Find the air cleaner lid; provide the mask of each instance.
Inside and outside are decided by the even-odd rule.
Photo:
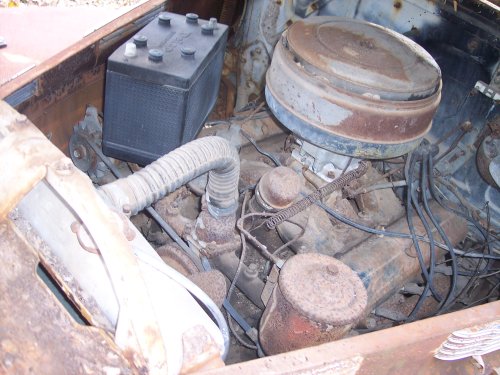
[[[310,253],[295,255],[286,262],[281,271],[279,278],[279,287],[284,297],[295,309],[308,318],[316,322],[330,324],[335,326],[353,323],[361,317],[367,305],[367,295],[365,287],[356,273],[342,262],[326,255]]]
[[[334,86],[353,93],[378,96],[382,99],[402,101],[429,97],[437,91],[440,85],[441,75],[439,67],[428,53],[421,47],[409,39],[384,27],[363,21],[333,17],[314,17],[299,21],[290,26],[286,35],[287,47],[294,55],[295,61],[300,63],[311,73],[324,77]]]

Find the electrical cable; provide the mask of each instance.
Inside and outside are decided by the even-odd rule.
[[[451,284],[447,296],[437,311],[437,315],[441,314],[447,308],[450,306],[450,302],[454,299],[455,289],[456,291],[458,269],[457,268],[457,258],[450,240],[431,210],[428,202],[427,187],[422,190],[422,195],[424,208],[431,221],[447,246],[452,261],[451,262],[452,273],[451,278]],[[426,153],[423,158],[422,167],[422,179],[425,181],[428,177],[427,168],[432,166],[432,162],[428,162],[433,158]],[[432,175],[432,168],[430,172]]]
[[[486,278],[500,274],[500,270],[495,270],[497,271],[491,272],[491,273],[479,276],[479,278]]]
[[[343,176],[351,164],[353,159],[353,157],[349,157],[348,161],[342,171],[340,175],[341,176]]]
[[[318,207],[322,208],[325,212],[335,219],[362,231],[379,236],[383,236],[395,238],[400,238],[411,239],[412,237],[410,234],[406,233],[389,231],[372,228],[360,223],[354,221],[338,213],[319,201],[315,202]],[[455,253],[458,255],[471,258],[481,258],[495,260],[500,260],[500,256],[491,255],[476,253],[467,253],[457,249],[454,249]],[[417,240],[425,242],[430,242],[427,238],[423,236],[417,235]],[[446,250],[448,249],[446,245],[436,241],[435,244],[438,247]]]
[[[283,265],[285,261],[276,256],[268,250],[267,246],[263,245],[260,241],[248,231],[244,228],[244,224],[245,220],[251,217],[263,217],[268,218],[273,216],[273,214],[267,213],[262,213],[256,212],[258,213],[253,213],[247,214],[243,216],[237,221],[236,225],[240,232],[261,252],[263,256],[274,263],[280,269]]]
[[[412,191],[408,193],[412,195],[412,200],[418,215],[425,229],[427,236],[430,240],[429,245],[429,274],[430,280],[434,280],[435,258],[435,246],[433,234],[428,222],[423,213],[419,203],[416,194],[416,189],[412,189]],[[412,311],[408,317],[406,321],[411,321],[415,319],[419,310],[426,299],[431,288],[432,283],[426,282],[424,289]],[[426,188],[422,169],[420,179],[421,190]],[[434,294],[435,298],[440,302],[442,299],[438,294]]]
[[[229,327],[232,333],[238,342],[243,346],[249,349],[254,350],[259,350],[258,345],[249,344],[241,337],[232,323],[232,319],[234,319],[242,329],[246,332],[251,332],[252,328],[246,321],[234,308],[229,302],[226,298],[223,303],[224,308],[226,309]]]
[[[433,198],[444,208],[449,211],[454,213],[472,223],[481,233],[486,239],[487,235],[483,227],[474,219],[469,215],[459,210],[457,210],[445,204],[441,198],[436,190],[434,176],[432,172],[434,169],[434,163],[432,158],[429,158],[429,169],[432,173],[429,173],[430,185],[430,191]]]
[[[491,265],[489,260],[496,260],[498,257],[493,256],[489,242],[490,231],[483,228],[479,222],[478,222],[468,214],[461,211],[453,208],[444,203],[436,189],[433,171],[434,171],[434,164],[433,159],[431,156],[429,159],[429,183],[430,191],[432,198],[438,202],[443,208],[463,218],[473,224],[481,234],[485,240],[484,244],[486,248],[487,254],[484,254],[483,258],[488,260],[485,266],[481,271],[481,273],[486,272],[490,269]]]
[[[273,252],[273,254],[279,257],[280,256],[282,251],[286,249],[291,245],[301,238],[305,232],[305,227],[291,220],[286,221],[297,226],[300,228],[300,232],[294,237],[289,241],[278,248]]]
[[[255,337],[251,338],[255,345],[255,346],[250,345],[243,341],[239,341],[239,336],[234,335],[240,343],[244,346],[251,349],[255,350],[256,349],[259,355],[259,356],[263,356],[263,352],[257,337],[257,330],[251,327],[249,323],[240,315],[227,298],[225,298],[223,302],[223,306],[226,310],[228,316],[235,320],[238,325],[248,334],[255,332]],[[213,269],[212,268],[207,258],[203,256],[202,263],[205,271],[209,271]],[[234,328],[232,324],[228,318],[228,324],[232,333],[234,334]]]
[[[362,187],[352,192],[349,192],[348,195],[350,197],[354,197],[360,194],[365,194],[376,190],[394,188],[407,186],[407,184],[406,180],[402,180],[398,181],[392,181],[384,183],[374,184],[368,186]]]
[[[259,153],[265,156],[271,160],[276,166],[281,166],[282,164],[275,156],[268,152],[261,149],[253,138],[246,132],[242,129],[240,129],[240,133],[250,142]]]
[[[500,282],[493,287],[492,288],[488,294],[484,297],[468,304],[467,305],[466,303],[467,307],[472,307],[472,306],[490,298],[491,298],[496,289],[498,289],[500,286]]]
[[[389,177],[389,182],[386,184],[390,184],[392,183],[396,184],[399,182],[393,182],[392,179],[392,175],[404,169],[404,166],[403,166],[390,170],[386,172],[384,170],[384,174],[380,176],[371,182],[371,184],[374,184],[379,185],[378,182],[384,180],[388,177]],[[364,188],[369,188],[373,185],[368,185],[364,186],[361,186],[357,189],[355,193],[352,193],[350,192],[348,193],[350,197],[355,195],[356,192],[357,193],[361,193],[365,191],[359,192]],[[406,186],[406,181],[403,182],[405,182],[404,186]],[[384,167],[384,162],[382,162]]]
[[[495,274],[495,273],[487,275],[484,275],[485,272],[489,272],[490,270],[488,266],[488,261],[484,268],[480,272],[479,269],[484,258],[478,261],[474,272],[470,273],[466,273],[466,276],[470,276],[470,279],[454,300],[454,304],[460,302],[462,296],[466,294],[475,283],[478,279],[485,278]],[[487,221],[488,225],[486,230],[487,236],[486,241],[488,241],[490,219],[489,210],[488,208],[487,215]],[[460,272],[460,275],[462,275],[466,272]],[[483,250],[484,252],[484,245]]]
[[[462,129],[462,130],[452,143],[449,148],[438,157],[437,158],[435,164],[437,164],[446,156],[457,147],[462,138],[464,137],[467,132],[467,131]]]
[[[412,240],[417,256],[418,261],[425,281],[431,291],[436,297],[438,300],[440,297],[433,285],[433,280],[427,269],[427,266],[423,257],[423,253],[418,240],[413,221],[412,204],[413,199],[416,207],[420,210],[416,197],[413,197],[414,192],[413,185],[413,178],[416,165],[416,158],[415,153],[411,153],[407,161],[407,165],[405,167],[405,175],[407,182],[406,207],[407,220]],[[431,233],[426,221],[422,214],[420,218],[427,232],[428,229],[430,234]],[[434,244],[433,237],[430,241],[432,247]],[[418,210],[416,214],[420,214]],[[414,309],[415,314],[419,310],[415,311]],[[420,301],[421,304],[424,301]],[[418,308],[420,308],[419,304]]]
[[[481,278],[478,272],[481,262],[477,262],[477,264],[475,270],[472,275],[468,275],[466,276],[471,276],[467,283],[462,290],[458,293],[453,302],[455,305],[455,303],[459,303],[461,301],[461,297],[470,290],[470,289],[474,284],[477,279]],[[458,274],[462,275],[462,272]]]
[[[241,247],[241,253],[238,264],[235,274],[231,283],[227,294],[226,301],[230,302],[232,296],[242,269],[243,262],[246,256],[246,252],[247,248],[246,243],[246,239],[243,233],[241,231],[240,233],[242,249]],[[232,325],[230,310],[226,307],[228,315],[228,321],[231,331],[240,344],[247,348],[251,349],[256,350],[258,349],[256,345],[249,344],[243,339]],[[245,216],[245,211],[248,201],[250,193],[251,192],[247,191],[244,196],[241,211],[241,217]],[[242,328],[245,332],[250,332],[248,331],[252,328],[244,321],[245,326],[239,323]]]
[[[150,206],[145,209],[150,215],[171,238],[177,243],[190,259],[196,266],[199,271],[203,271],[203,267],[200,259],[196,254],[186,243],[175,231],[158,213],[153,207]]]

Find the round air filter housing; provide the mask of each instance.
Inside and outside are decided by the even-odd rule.
[[[423,136],[430,130],[433,117],[440,101],[441,85],[441,72],[436,62],[424,49],[409,39],[384,27],[363,21],[334,17],[313,17],[293,23],[282,36],[276,47],[266,79],[266,100],[273,113],[287,128],[304,140],[330,151],[354,157],[379,159],[400,156],[415,148]]]

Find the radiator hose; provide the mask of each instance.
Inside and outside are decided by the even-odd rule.
[[[170,152],[134,174],[102,186],[98,190],[99,194],[114,207],[120,210],[126,208],[133,215],[202,174],[209,172],[209,176],[206,191],[206,197],[209,213],[216,218],[233,214],[236,210],[238,205],[238,188],[240,164],[237,150],[223,138],[215,136],[209,136],[192,141]]]

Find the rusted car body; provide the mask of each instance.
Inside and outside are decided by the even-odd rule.
[[[384,182],[397,189],[388,174],[372,171],[354,176],[338,195],[321,195],[279,224],[275,234],[264,233],[264,221],[245,234],[245,207],[258,218],[296,205],[311,192],[356,170],[348,165],[357,158],[393,162],[402,172],[405,161],[399,157],[415,147],[429,131],[441,96],[454,96],[440,81],[424,100],[372,111],[374,97],[362,96],[344,106],[359,116],[334,129],[300,115],[285,117],[307,100],[307,89],[295,103],[294,92],[278,93],[280,85],[310,85],[318,74],[316,70],[302,82],[299,60],[286,67],[287,60],[272,60],[272,52],[289,53],[292,30],[300,37],[308,34],[302,21],[331,6],[333,15],[359,19],[378,10],[380,24],[398,31],[403,20],[414,19],[413,35],[429,42],[445,28],[437,19],[460,23],[467,32],[457,39],[474,59],[484,64],[494,62],[490,84],[481,82],[471,96],[487,94],[491,111],[468,114],[472,122],[489,122],[474,134],[475,141],[445,155],[446,169],[439,170],[445,176],[458,160],[482,148],[481,162],[488,166],[480,176],[493,175],[493,159],[483,141],[496,142],[499,130],[495,92],[498,88],[498,6],[480,2],[377,2],[359,1],[354,14],[345,1],[301,2],[288,20],[280,9],[289,2],[251,1],[168,2],[149,0],[0,87],[0,150],[1,172],[0,239],[5,264],[0,274],[0,368],[2,373],[172,373],[169,348],[161,336],[163,324],[154,301],[156,293],[144,277],[144,264],[136,260],[135,241],[156,242],[152,237],[159,229],[127,212],[116,212],[104,203],[89,178],[76,167],[72,135],[89,107],[104,111],[107,60],[114,51],[165,10],[175,13],[197,12],[203,20],[213,17],[233,27],[222,71],[218,100],[208,122],[197,137],[230,135],[233,124],[238,126],[242,181],[256,194],[251,200],[241,189],[239,215],[225,221],[210,213],[206,197],[192,203],[200,189],[195,182],[177,189],[154,205],[156,210],[181,238],[230,279],[238,279],[240,266],[228,267],[234,253],[243,258],[245,243],[262,256],[257,273],[251,263],[241,272],[238,298],[247,301],[236,303],[252,326],[264,329],[257,306],[275,321],[278,314],[287,323],[259,337],[277,343],[260,350],[252,354],[239,346],[225,365],[218,346],[202,318],[196,331],[182,332],[181,360],[174,373],[240,373],[355,374],[409,373],[494,374],[500,372],[500,303],[498,299],[498,248],[490,250],[491,270],[476,280],[478,287],[461,309],[433,316],[439,302],[428,299],[415,319],[406,320],[417,300],[418,293],[402,298],[399,290],[410,283],[423,287],[421,271],[411,238],[387,238],[382,234],[352,234],[351,230],[326,225],[338,223],[314,204],[319,199],[351,219],[362,219],[365,226],[407,233],[407,218],[403,209],[404,195],[371,195],[370,187]],[[283,259],[266,255],[266,250],[287,245],[289,253],[300,253],[306,248],[338,259],[354,270],[368,292],[363,318],[355,317],[337,341],[324,337],[324,325],[302,349],[290,351],[291,331],[311,331],[318,323],[318,309],[287,305],[292,286],[278,281]],[[59,258],[55,257],[25,215],[28,203],[37,212],[36,200],[25,200],[41,185],[81,221],[64,223],[71,234],[77,236],[84,253],[100,254],[118,302],[120,314],[113,323]],[[351,154],[342,138],[318,146],[330,152],[341,149],[351,159],[339,176],[338,168],[314,164],[332,156],[317,151],[318,142],[311,134],[319,128],[333,137],[349,135],[357,142]],[[436,204],[431,206],[454,247],[466,246],[470,224]],[[252,148],[255,140],[301,178],[279,174],[260,179],[276,166],[263,160]],[[187,275],[193,262],[170,252],[163,256],[160,247],[153,246],[169,266]],[[259,117],[261,108],[246,105],[263,94],[266,73],[269,86],[265,94],[273,116]],[[474,218],[498,239],[496,210]],[[321,96],[314,88],[312,102],[339,105],[339,98]],[[304,138],[300,151],[287,151],[291,133]],[[434,285],[444,296],[452,278],[446,272]],[[464,105],[457,96],[451,109],[440,117],[442,124]],[[432,244],[421,242],[425,264],[430,264]],[[199,207],[202,214],[194,219],[178,207]],[[203,290],[212,297],[223,290],[221,302],[226,298],[226,283],[211,294],[206,280]],[[348,196],[363,215],[352,215],[352,206],[337,203]],[[449,127],[429,140],[452,139]],[[259,341],[252,332],[238,329],[241,335],[247,334],[247,343]],[[295,276],[300,291],[312,278]],[[427,227],[415,222],[416,233],[424,237]],[[63,305],[71,305],[80,318],[73,318]],[[92,240],[84,239],[76,222],[85,228]],[[476,197],[468,199],[472,210],[479,211]],[[370,124],[371,133],[363,132],[361,118]],[[392,135],[395,124],[410,130]],[[375,130],[377,115],[388,120]],[[291,125],[298,118],[312,128]],[[374,154],[366,144],[381,143]],[[309,190],[292,187],[294,183],[309,185]],[[315,161],[308,167],[303,160],[312,156]],[[293,105],[283,110],[279,100]],[[445,260],[445,252],[436,252],[438,259]],[[247,25],[245,36],[241,36],[241,24]],[[495,197],[489,189],[482,197]],[[415,9],[427,9],[422,17]],[[176,309],[176,301],[171,301],[169,309]],[[453,346],[457,336],[463,345]],[[294,21],[299,26],[288,29]]]

